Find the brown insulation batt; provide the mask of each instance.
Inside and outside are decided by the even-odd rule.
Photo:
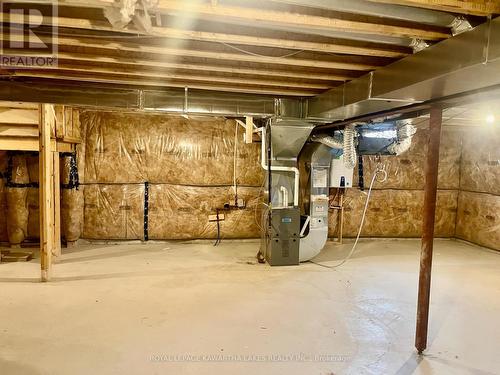
[[[68,241],[75,241],[80,237],[83,220],[83,188],[77,189],[61,189],[61,235]],[[27,222],[27,232],[24,234],[26,239],[39,240],[39,192],[38,188],[32,187],[28,188],[11,188],[19,190],[26,190],[26,206],[28,211]],[[38,182],[38,156],[28,155],[15,156],[14,159],[25,160],[28,169],[29,183]],[[60,158],[60,175],[61,183],[66,184],[69,182],[69,157]]]
[[[151,191],[149,208],[150,230],[150,239],[157,239],[215,238],[217,233],[217,223],[208,221],[208,216],[216,213],[216,208],[220,208],[233,197],[232,188],[222,187],[193,187],[166,185],[153,185]],[[225,215],[225,220],[220,222],[221,238],[258,238],[260,231],[256,220],[260,218],[260,203],[262,199],[259,195],[259,188],[238,188],[238,197],[243,198],[247,204],[246,209],[242,209],[220,212]]]
[[[95,239],[142,239],[144,234],[144,181],[150,181],[149,210],[149,239],[162,239],[215,238],[217,223],[208,221],[208,215],[216,213],[214,209],[233,199],[231,187],[233,180],[234,131],[238,128],[237,159],[237,179],[239,186],[239,197],[245,197],[248,206],[246,210],[226,212],[226,219],[221,222],[222,236],[235,238],[258,237],[260,231],[255,219],[260,217],[260,207],[254,211],[264,174],[259,164],[260,152],[259,144],[243,144],[242,131],[232,120],[204,118],[186,118],[151,114],[129,114],[106,112],[83,111],[80,116],[85,132],[85,161],[84,224],[83,237]],[[365,236],[415,237],[420,235],[427,136],[428,130],[420,127],[410,151],[399,157],[384,157],[389,175],[388,181],[376,188],[364,231]],[[442,142],[439,181],[440,189],[448,189],[439,193],[438,208],[437,235],[447,237],[454,235],[455,215],[458,192],[450,190],[459,188],[458,172],[460,163],[460,133],[444,130]],[[355,236],[363,206],[365,194],[353,189],[348,192],[345,229],[346,236]],[[367,184],[375,165],[375,157],[365,157],[365,176]],[[335,232],[332,217],[330,235]]]
[[[235,121],[218,118],[191,118],[138,114],[122,114],[110,112],[82,112],[80,119],[86,130],[85,183],[133,183],[142,182],[199,185],[221,185],[233,183],[233,163],[235,130],[239,127],[237,162],[237,182],[243,185],[260,186],[264,174],[259,164],[260,149],[258,144],[244,144],[243,139],[243,129]]]
[[[215,238],[217,231],[216,222],[209,222],[209,215],[216,213],[215,208],[221,208],[233,196],[230,187],[201,187],[152,184],[150,188],[149,197],[149,239],[176,239]],[[140,184],[135,185],[125,184],[123,185],[91,185],[85,187],[84,237],[91,239],[144,239],[144,185]],[[247,208],[220,213],[225,215],[225,220],[220,222],[221,236],[225,238],[250,238],[259,236],[259,230],[256,218],[260,218],[260,211],[258,205],[260,188],[238,188],[238,196],[246,200]]]
[[[362,233],[363,237],[420,237],[422,228],[422,212],[424,192],[419,190],[373,190]],[[455,223],[458,191],[438,190],[435,231],[437,237],[453,237],[455,232]],[[367,194],[355,189],[347,189],[344,205],[344,236],[349,237],[356,237]],[[329,235],[333,237],[337,235],[337,218],[336,211],[331,210],[329,220]]]
[[[91,239],[143,239],[143,229],[144,185],[124,185],[95,185],[85,186],[84,193],[84,222],[83,237]]]
[[[61,236],[67,241],[75,241],[79,239],[81,235],[83,224],[84,205],[83,188],[82,186],[77,189],[73,188],[71,189],[61,188]],[[70,181],[70,157],[63,157],[60,162],[60,177],[61,183],[67,185]],[[80,173],[82,164],[78,160],[79,179],[83,177]],[[82,157],[79,152],[76,157]]]
[[[24,241],[28,234],[28,206],[27,204],[28,188],[11,187],[6,188],[7,214],[8,218],[7,225],[8,238],[11,245],[17,245]],[[17,183],[29,183],[29,177],[27,164],[25,155],[17,155],[12,157],[12,182]]]
[[[411,147],[408,151],[399,156],[381,156],[381,162],[386,165],[386,170],[388,173],[388,177],[386,181],[376,185],[378,189],[423,189],[425,182],[425,166],[427,150],[427,145],[428,129],[424,128],[417,131],[413,138]],[[438,183],[439,189],[444,189],[451,190],[459,188],[460,152],[461,144],[461,133],[456,131],[447,130],[443,130],[440,152]],[[375,156],[364,156],[364,176],[365,186],[368,187],[376,167],[377,162]],[[356,167],[354,182],[356,187],[358,184],[358,173]]]
[[[186,118],[151,114],[130,114],[86,111],[81,113],[80,119],[85,130],[85,161],[84,222],[83,237],[91,239],[144,239],[144,182],[149,181],[149,239],[177,239],[216,238],[217,222],[209,222],[209,214],[216,214],[216,208],[221,208],[229,201],[234,202],[233,180],[234,158],[236,148],[236,178],[238,185],[238,197],[244,199],[247,205],[246,209],[224,212],[225,220],[220,222],[221,236],[227,238],[259,237],[259,228],[255,218],[260,218],[260,207],[256,207],[264,174],[259,162],[260,144],[245,144],[243,140],[244,130],[235,121],[218,118]]]
[[[39,222],[40,224],[39,207],[39,189],[31,187],[30,188],[26,188],[27,192],[28,220],[28,225],[27,238],[34,240],[39,239],[40,231]]]
[[[500,196],[482,193],[478,193],[461,191],[459,195],[458,208],[458,212],[456,236],[459,238],[479,244],[493,249],[500,250]]]
[[[479,129],[470,130],[464,135],[463,145],[461,171],[461,190],[469,191],[482,192],[493,194],[500,195],[500,132],[498,129],[478,128]]]

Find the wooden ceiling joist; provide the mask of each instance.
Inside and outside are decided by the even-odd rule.
[[[70,85],[87,84],[141,88],[187,87],[197,89],[290,96],[310,96],[389,64],[411,53],[408,40],[415,38],[434,42],[451,37],[450,28],[443,23],[430,25],[409,15],[404,19],[393,17],[387,12],[382,15],[356,13],[355,6],[338,10],[326,9],[308,3],[290,4],[278,1],[210,0],[187,1],[175,0],[159,0],[152,17],[153,26],[147,32],[138,30],[132,22],[122,29],[114,28],[104,15],[103,9],[118,6],[114,0],[59,0],[60,17],[54,18],[25,17],[21,14],[3,15],[4,27],[0,40],[24,40],[25,36],[8,35],[14,25],[30,23],[37,27],[43,20],[43,25],[36,34],[44,44],[58,43],[58,66],[44,69],[21,69],[2,67],[0,77],[25,82],[64,82]],[[409,5],[418,8],[444,9],[449,12],[484,15],[500,12],[499,2],[484,0],[369,0],[373,2]],[[4,42],[3,54],[30,56],[30,50],[7,49]],[[58,38],[53,40],[47,33],[51,24],[58,25]],[[373,4],[369,7],[397,8]],[[455,13],[447,15],[453,20]]]
[[[346,31],[357,33],[384,35],[399,37],[414,37],[429,40],[439,40],[449,37],[449,33],[410,26],[398,26],[389,24],[385,24],[383,19],[379,19],[377,23],[356,21],[339,18],[333,18],[292,12],[250,8],[251,7],[245,7],[214,5],[204,2],[188,2],[177,0],[159,0],[158,7],[159,12],[168,14],[174,12],[184,14],[189,13],[197,16],[220,17],[224,17],[236,19],[242,19],[253,22],[260,22],[258,21],[271,22],[276,25],[303,26],[301,27],[329,29],[336,31]]]
[[[188,63],[176,61],[160,61],[141,59],[135,59],[117,56],[115,57],[104,56],[96,53],[68,53],[62,52],[58,54],[58,61],[67,65],[73,63],[96,63],[113,66],[122,65],[134,67],[146,67],[173,70],[190,70],[200,72],[213,72],[233,74],[253,75],[267,77],[276,77],[300,79],[312,80],[335,81],[345,81],[358,76],[360,74],[353,74],[347,71],[332,70],[331,73],[324,73],[320,71],[300,71],[289,69],[270,68],[269,65],[260,64],[255,68],[251,67],[227,65],[212,65],[205,62],[199,63]],[[126,50],[131,52],[146,53],[165,52],[161,47],[153,48],[149,48],[145,46],[130,45],[127,50],[127,44],[121,43],[107,42],[103,40],[99,43],[90,39],[90,43],[80,43],[82,40],[71,38],[59,37],[59,42],[61,46],[74,47],[97,48],[112,51]],[[4,40],[6,37],[0,34],[0,40]]]
[[[114,80],[106,76],[93,75],[85,76],[56,72],[52,73],[44,71],[36,72],[20,70],[16,73],[16,77],[36,78],[49,79],[56,81],[63,81],[90,82],[107,84],[126,85],[145,87],[155,87],[159,88],[170,87],[179,87],[183,88],[187,86],[192,89],[199,89],[217,91],[223,90],[230,92],[264,94],[294,96],[311,96],[320,92],[318,90],[292,89],[285,87],[278,88],[262,86],[255,86],[233,85],[228,84],[220,85],[216,85],[209,82],[205,83],[199,83],[195,82],[191,83],[166,81],[158,80],[134,79],[130,77]]]
[[[88,19],[68,18],[61,17],[55,18],[46,17],[42,20],[35,17],[28,19],[19,15],[9,15],[9,22],[15,24],[21,24],[30,22],[35,25],[38,22],[48,25],[57,24],[59,28],[114,32],[118,31],[125,34],[131,34],[130,40],[139,39],[137,35],[141,34],[146,37],[171,38],[179,39],[252,46],[272,47],[277,48],[320,52],[352,55],[371,56],[390,57],[394,58],[398,57],[402,57],[406,55],[403,48],[395,48],[389,45],[385,47],[383,45],[363,47],[337,43],[322,43],[289,39],[267,37],[265,36],[260,37],[234,34],[200,31],[169,27],[152,27],[151,32],[146,35],[142,34],[138,30],[128,27],[118,30],[114,29],[108,22],[87,20]],[[118,38],[125,38],[121,34]],[[7,17],[3,13],[2,16]]]
[[[71,65],[73,63],[80,63],[84,64],[97,63],[102,67],[119,68],[123,66],[130,68],[137,68],[144,67],[153,68],[170,71],[183,70],[205,73],[224,73],[238,75],[248,75],[275,78],[288,78],[315,81],[313,80],[326,81],[346,81],[354,78],[353,75],[334,73],[321,73],[313,71],[296,71],[287,69],[279,70],[265,68],[259,69],[255,68],[242,68],[222,65],[218,66],[213,65],[159,62],[152,62],[149,60],[129,59],[121,58],[120,59],[89,55],[64,53],[59,58],[59,63],[63,66]]]
[[[81,75],[91,75],[95,77],[99,75],[103,76],[112,77],[111,82],[115,82],[123,78],[139,79],[140,78],[153,80],[157,80],[161,82],[172,81],[182,81],[186,82],[190,85],[194,82],[208,82],[246,86],[267,86],[288,87],[294,89],[326,90],[332,86],[331,83],[323,83],[301,82],[290,80],[280,80],[262,79],[229,77],[225,77],[210,75],[169,73],[140,70],[120,70],[115,68],[60,64],[56,69],[27,70],[32,73],[38,72],[43,74],[49,71],[52,74],[72,74],[76,76]],[[13,76],[23,76],[24,71],[13,74]]]
[[[72,47],[93,49],[97,55],[99,51],[105,50],[116,53],[118,58],[119,52],[131,52],[139,54],[155,54],[159,57],[171,56],[176,57],[180,56],[221,60],[236,62],[243,62],[273,64],[315,68],[354,70],[358,70],[365,71],[375,69],[379,65],[354,61],[349,61],[346,59],[332,56],[332,61],[307,59],[292,57],[288,57],[256,56],[251,54],[200,50],[181,48],[164,47],[124,42],[112,42],[105,40],[93,40],[89,38],[78,38],[58,37],[58,45],[61,46],[60,50],[64,50],[64,47]],[[0,40],[7,40],[6,36],[0,34]],[[50,42],[50,39],[41,37],[42,41]],[[14,40],[19,37],[14,35],[9,37]]]
[[[259,9],[248,7],[223,5],[211,2],[202,1],[190,2],[178,0],[159,0],[155,12],[161,14],[188,14],[203,18],[227,18],[245,20],[251,23],[266,22],[278,25],[299,26],[308,28],[325,29],[336,31],[345,31],[356,33],[402,37],[414,37],[427,40],[438,40],[448,38],[450,34],[444,31],[411,25],[395,25],[388,23],[383,18],[376,21],[360,21],[314,15],[283,10]],[[110,6],[113,2],[106,0],[101,1],[95,0],[87,6],[106,8]],[[80,5],[82,1],[74,0],[63,2],[68,5]]]
[[[137,67],[162,68],[168,69],[174,67],[181,69],[186,69],[186,65],[178,63],[176,64],[166,63],[159,61],[135,59],[120,57],[111,57],[101,56],[97,54],[67,53],[59,53],[59,61],[64,62],[90,63],[113,64],[127,65]],[[345,75],[339,74],[298,73],[288,72],[288,74],[278,75],[276,70],[271,71],[251,69],[234,69],[234,73],[247,74],[256,74],[270,76],[277,76],[294,78],[299,79],[310,79],[336,81],[345,81],[353,78],[353,75],[346,71]],[[211,68],[204,69],[202,65],[193,65],[193,70],[207,71],[211,71]],[[220,72],[230,72],[230,69],[224,68]]]
[[[448,12],[481,16],[488,16],[494,14],[500,14],[500,2],[497,0],[368,0],[372,2],[388,4],[410,6],[414,7],[438,10]]]

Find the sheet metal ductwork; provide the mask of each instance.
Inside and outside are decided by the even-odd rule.
[[[262,167],[267,171],[266,178],[268,201],[268,213],[265,217],[260,253],[272,266],[285,265],[299,265],[299,236],[301,225],[299,205],[299,187],[300,175],[298,167],[298,157],[314,126],[302,120],[286,118],[278,118],[274,117],[268,123],[266,127],[262,129]]]
[[[299,258],[300,262],[308,261],[318,255],[325,245],[328,237],[328,220],[330,163],[332,156],[330,152],[331,148],[319,143],[309,143],[304,148],[301,154],[299,162],[299,169],[301,172],[301,213],[305,219],[303,220],[299,248]]]
[[[307,117],[322,119],[327,118],[333,121],[344,120],[415,104],[500,85],[500,17],[489,21],[471,30],[452,37],[426,49],[319,95],[309,100]]]

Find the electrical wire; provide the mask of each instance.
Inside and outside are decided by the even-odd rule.
[[[286,54],[279,56],[273,56],[260,54],[249,51],[224,42],[218,42],[221,44],[228,47],[240,52],[246,54],[258,57],[271,58],[285,58],[293,56],[305,51],[306,50],[300,50]]]
[[[360,238],[364,223],[368,207],[370,200],[372,189],[375,181],[379,182],[383,182],[387,180],[387,175],[386,166],[379,163],[372,178],[368,192],[363,212],[362,217],[358,231],[355,241],[349,253],[340,263],[333,265],[328,265],[320,263],[315,262],[311,260],[308,261],[319,266],[332,269],[340,266],[347,262],[351,258],[354,253]],[[377,176],[381,173],[382,178],[378,180]]]

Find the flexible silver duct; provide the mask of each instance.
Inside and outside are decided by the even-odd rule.
[[[321,143],[331,148],[339,149],[343,149],[343,139],[342,135],[341,135],[337,133],[336,132],[334,136],[330,136],[325,134],[321,134],[313,135],[312,134],[311,141]]]
[[[412,138],[415,133],[417,129],[412,125],[408,122],[402,122],[398,124],[397,135],[398,140],[389,146],[388,147],[389,152],[396,155],[400,155],[407,151],[410,147],[412,142]]]
[[[344,163],[345,167],[349,169],[353,169],[356,165],[357,161],[356,146],[355,147],[356,128],[355,130],[356,125],[352,124],[344,128],[343,147]]]

